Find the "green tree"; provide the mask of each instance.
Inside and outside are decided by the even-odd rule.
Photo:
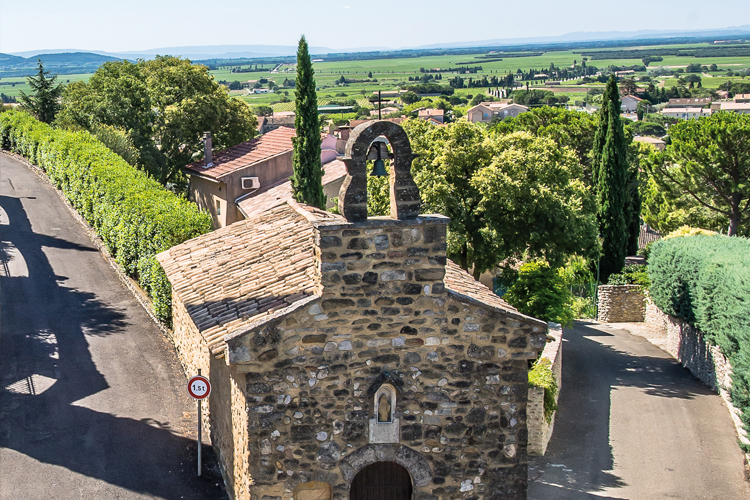
[[[719,112],[709,117],[683,121],[670,128],[671,143],[663,154],[653,154],[646,166],[649,174],[668,202],[684,201],[687,194],[693,205],[697,205],[728,219],[728,235],[735,236],[745,231],[750,212],[750,115]]]
[[[598,242],[595,198],[582,180],[582,169],[573,151],[566,147],[561,147],[548,137],[535,137],[524,131],[488,140],[492,159],[490,164],[476,172],[470,182],[480,195],[479,208],[497,252],[498,261],[508,257],[524,258],[542,258],[555,268],[562,266],[567,256],[576,254],[588,257],[597,257],[599,248]]]
[[[320,126],[314,74],[306,40],[303,34],[299,42],[297,54],[297,68],[295,93],[296,99],[296,114],[295,119],[296,137],[292,139],[294,144],[293,163],[293,174],[291,178],[295,200],[325,210],[326,200],[322,184],[322,176]]]
[[[622,95],[635,95],[639,89],[634,79],[633,78],[629,78],[622,81],[621,89]]]
[[[403,103],[407,105],[412,104],[419,101],[420,99],[418,95],[416,93],[411,91],[408,91],[401,94],[400,93],[400,97]]]
[[[494,125],[492,129],[497,133],[504,134],[519,131],[527,131],[534,135],[552,138],[559,147],[568,147],[574,151],[583,170],[582,177],[587,186],[593,186],[592,160],[591,153],[594,135],[597,125],[597,116],[568,110],[558,107],[542,106],[544,107],[533,108],[514,119],[507,119]]]
[[[257,121],[246,104],[229,96],[226,89],[213,79],[206,66],[192,64],[189,60],[168,56],[159,56],[153,60],[134,63],[126,61],[106,62],[86,82],[77,82],[67,87],[62,99],[62,107],[57,119],[59,126],[92,130],[98,125],[110,125],[127,131],[139,153],[139,162],[146,171],[163,184],[170,182],[184,185],[185,177],[180,168],[203,157],[204,149],[202,136],[205,131],[212,131],[214,149],[223,149],[250,139],[256,134]]]
[[[271,106],[265,105],[259,105],[252,108],[253,113],[257,116],[272,116],[273,114],[273,109]]]
[[[476,277],[508,258],[520,258],[526,256],[542,256],[556,263],[566,253],[596,254],[598,250],[594,198],[580,179],[581,168],[573,152],[567,148],[559,148],[550,138],[534,138],[527,133],[519,133],[504,137],[488,133],[481,127],[462,120],[443,127],[435,127],[424,121],[408,120],[403,125],[410,139],[413,152],[417,155],[412,170],[421,194],[424,212],[442,213],[450,218],[448,237],[448,256]]]
[[[28,76],[27,80],[33,92],[29,96],[21,90],[20,95],[21,103],[25,109],[41,121],[45,123],[51,123],[55,118],[59,110],[60,106],[58,101],[64,89],[63,84],[55,84],[56,76],[48,77],[50,72],[44,70],[42,61],[38,58],[38,71],[36,76]]]
[[[618,272],[623,268],[627,251],[630,221],[633,216],[632,198],[629,191],[630,175],[627,159],[627,145],[620,117],[621,105],[615,77],[611,75],[603,95],[602,104],[599,114],[599,123],[594,139],[594,163],[599,211],[598,215],[603,254],[600,263],[601,280],[606,281],[610,274]]]
[[[503,297],[510,304],[515,307],[522,313],[547,321],[551,321],[562,324],[564,326],[570,324],[574,318],[572,307],[572,296],[563,274],[557,269],[542,261],[524,263],[519,269],[519,278]]]

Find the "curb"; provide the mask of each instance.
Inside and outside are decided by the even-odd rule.
[[[75,209],[66,198],[63,192],[56,188],[47,175],[41,168],[31,163],[24,157],[4,149],[0,149],[0,153],[24,164],[42,180],[52,187],[73,217],[82,227],[93,243],[117,275],[122,284],[128,289],[147,314],[152,321],[166,337],[174,348],[173,332],[157,318],[153,312],[153,305],[146,293],[140,288],[136,281],[126,275],[122,268],[111,255],[105,245],[96,232]]]

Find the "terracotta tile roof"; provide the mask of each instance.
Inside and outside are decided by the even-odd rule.
[[[219,354],[225,349],[227,340],[245,333],[273,319],[286,315],[319,296],[320,286],[314,256],[316,250],[315,225],[321,223],[347,223],[339,216],[291,201],[252,218],[239,222],[180,244],[156,256],[180,300],[213,354]],[[488,308],[522,321],[546,327],[546,323],[523,315],[449,260],[446,266],[445,284],[449,295],[462,302]]]
[[[546,322],[537,319],[523,314],[506,302],[484,285],[476,280],[459,266],[451,260],[447,260],[444,283],[450,295],[463,302],[473,303],[482,306],[486,306],[510,316],[529,322],[532,322],[540,325],[547,326]]]
[[[264,135],[214,153],[213,166],[205,169],[203,159],[186,166],[187,170],[195,172],[201,175],[218,179],[237,170],[289,151],[293,150],[292,138],[296,135],[296,130],[286,127],[280,127]]]
[[[276,207],[286,203],[292,199],[292,190],[291,181],[287,180],[272,187],[266,191],[253,196],[241,198],[236,204],[245,217],[249,219]],[[334,160],[323,166],[324,172],[322,181],[323,187],[338,180],[347,175],[346,167],[343,161],[339,160]]]
[[[180,297],[193,321],[213,352],[222,350],[224,336],[263,316],[284,308],[315,294],[316,284],[313,254],[315,245],[313,225],[308,218],[289,205],[283,205],[252,219],[242,221],[185,242],[157,255],[157,259],[162,265],[175,293]]]

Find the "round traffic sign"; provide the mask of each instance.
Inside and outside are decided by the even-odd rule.
[[[191,396],[195,399],[201,400],[209,396],[211,389],[211,385],[209,381],[205,376],[198,375],[191,378],[188,383],[188,391]]]

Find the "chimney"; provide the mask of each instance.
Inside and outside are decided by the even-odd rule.
[[[204,168],[208,168],[213,166],[212,159],[212,140],[210,131],[206,131],[203,136],[204,142]]]

